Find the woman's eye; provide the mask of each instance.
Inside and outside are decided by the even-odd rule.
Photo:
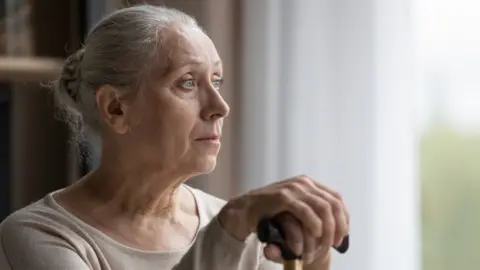
[[[218,90],[219,90],[223,83],[223,79],[216,79],[218,80],[213,80],[212,83],[213,87]]]
[[[191,79],[187,79],[189,80],[185,80],[181,82],[181,87],[187,89],[191,89],[196,87],[196,83],[195,80]]]

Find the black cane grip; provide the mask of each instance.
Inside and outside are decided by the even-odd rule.
[[[339,253],[343,254],[347,252],[349,248],[349,235],[346,235],[343,239],[341,245],[337,247],[335,247],[333,248],[339,252]]]
[[[257,235],[260,241],[267,244],[272,244],[276,245],[280,248],[282,257],[285,260],[290,260],[301,259],[301,256],[295,255],[288,247],[285,239],[285,235],[279,223],[273,218],[263,218],[259,223],[257,229]],[[344,238],[340,246],[336,247],[332,247],[340,253],[343,254],[347,252],[349,248],[349,235],[344,237]]]
[[[301,256],[296,255],[293,251],[290,250],[285,240],[285,235],[279,223],[273,219],[263,218],[259,223],[257,229],[257,235],[260,241],[267,244],[273,244],[280,248],[281,254],[283,260],[294,260],[301,259]]]

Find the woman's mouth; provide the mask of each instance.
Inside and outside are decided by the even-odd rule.
[[[221,138],[221,136],[216,134],[209,134],[204,136],[203,136],[196,139],[198,141],[204,141],[219,142]]]

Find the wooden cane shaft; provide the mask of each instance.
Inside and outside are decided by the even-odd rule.
[[[302,260],[287,260],[283,262],[284,270],[303,270],[303,264]]]

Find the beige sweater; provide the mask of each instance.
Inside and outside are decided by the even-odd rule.
[[[124,270],[165,270],[169,269],[182,270],[225,270],[229,269],[244,270],[251,270],[258,269],[267,270],[282,269],[282,265],[274,264],[262,258],[262,246],[253,234],[243,243],[233,238],[224,231],[215,217],[225,202],[199,190],[192,189],[198,204],[200,220],[200,228],[193,244],[187,249],[168,252],[152,252],[139,250],[122,245],[93,227],[80,220],[67,211],[54,200],[53,193],[38,201],[14,213],[0,224],[0,270]]]

